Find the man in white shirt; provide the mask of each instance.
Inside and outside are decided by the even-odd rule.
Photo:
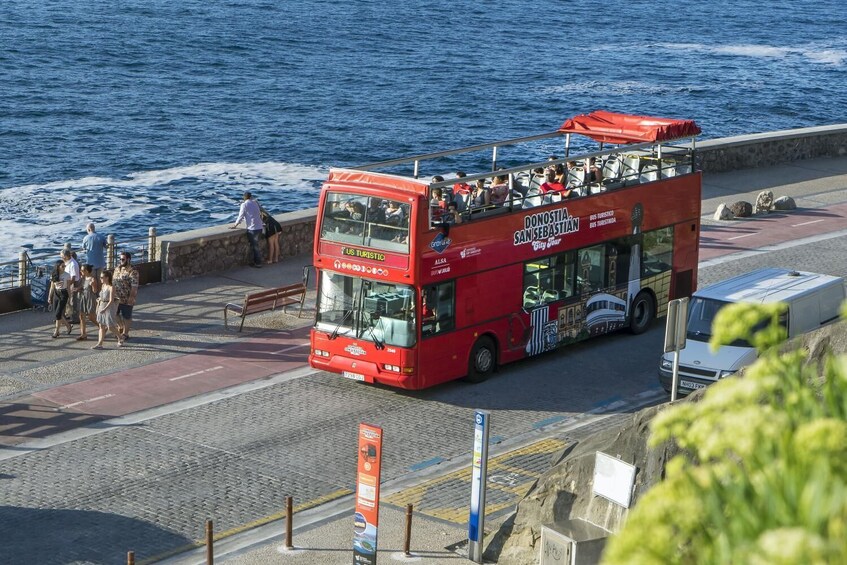
[[[68,290],[69,296],[68,307],[70,311],[70,324],[76,323],[76,321],[79,316],[79,298],[82,288],[80,267],[78,261],[74,258],[70,249],[65,248],[61,252],[61,257],[65,264],[65,272],[69,275]]]
[[[263,232],[263,224],[259,205],[257,201],[253,200],[251,192],[244,192],[243,196],[244,200],[241,204],[239,214],[234,225],[229,229],[236,229],[243,219],[246,223],[247,235],[253,256],[253,263],[250,265],[255,268],[260,268],[263,260],[259,245],[258,236]]]

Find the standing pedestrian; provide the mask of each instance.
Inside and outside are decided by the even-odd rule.
[[[260,212],[262,216],[265,237],[268,244],[268,257],[267,264],[275,263],[279,261],[280,253],[280,240],[282,228],[278,221],[268,212],[260,206]]]
[[[87,334],[87,322],[89,321],[97,327],[97,321],[96,317],[97,309],[97,300],[100,289],[99,276],[94,275],[95,270],[92,264],[86,264],[82,266],[83,286],[80,297],[80,307],[79,311],[80,329],[80,336],[76,337],[77,341],[84,341],[88,339]]]
[[[250,245],[253,257],[252,267],[257,268],[261,268],[262,260],[262,255],[259,246],[258,236],[263,232],[263,226],[259,204],[253,199],[251,192],[244,192],[243,197],[238,216],[234,225],[229,229],[236,229],[243,219],[246,223],[247,235]]]
[[[60,321],[65,323],[69,335],[73,327],[64,316],[65,311],[69,298],[70,275],[66,271],[65,262],[61,260],[57,260],[51,275],[51,285],[48,298],[48,303],[52,303],[54,298],[57,300],[53,338],[59,338]]]
[[[95,280],[99,281],[99,276],[106,264],[106,252],[107,242],[105,237],[95,231],[95,225],[92,223],[88,223],[86,228],[87,234],[83,239],[82,243],[82,247],[86,254],[86,259],[85,263],[93,265],[94,271],[94,276]]]
[[[111,271],[105,270],[100,277],[101,287],[100,294],[97,300],[97,311],[96,318],[99,326],[98,333],[98,342],[90,349],[102,349],[107,330],[111,330],[117,337],[119,347],[123,345],[123,341],[120,332],[116,315],[117,309],[119,305],[113,287],[113,275]]]
[[[117,305],[117,323],[120,333],[119,340],[130,340],[130,329],[133,317],[133,308],[136,302],[139,283],[139,273],[131,263],[131,252],[124,251],[120,253],[119,265],[115,270],[111,278]]]
[[[69,294],[68,305],[68,312],[69,322],[72,326],[79,316],[79,298],[82,288],[80,266],[74,254],[70,249],[66,248],[61,251],[61,257],[65,264],[65,270],[70,277],[70,281],[67,289]]]

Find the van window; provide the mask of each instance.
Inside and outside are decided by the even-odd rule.
[[[687,328],[687,339],[704,342],[708,342],[711,338],[714,319],[720,309],[730,303],[727,302],[693,296],[689,305]],[[753,347],[746,339],[738,339],[727,345],[739,347]],[[788,312],[783,312],[779,319],[779,325],[787,330],[788,324]],[[753,334],[769,326],[770,320],[765,320],[753,328]]]

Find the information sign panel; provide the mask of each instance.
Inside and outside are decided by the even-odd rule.
[[[354,564],[361,565],[375,565],[377,552],[377,538],[379,507],[380,477],[383,433],[381,428],[364,424],[360,424],[359,432],[355,514],[354,519]]]
[[[482,563],[482,547],[484,528],[485,506],[485,490],[487,474],[490,412],[482,410],[476,410],[475,417],[472,476],[472,486],[468,536],[469,542],[469,559],[478,563]]]

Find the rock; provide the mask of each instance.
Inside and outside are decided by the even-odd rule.
[[[749,202],[743,201],[737,201],[729,206],[730,209],[734,216],[738,218],[747,217],[751,217],[753,208]]]
[[[773,191],[763,191],[758,194],[754,209],[754,214],[768,214],[773,207],[774,199]]]
[[[796,204],[793,198],[789,196],[783,196],[773,201],[773,209],[783,211],[788,210],[792,210],[796,209]]]
[[[714,215],[714,220],[730,220],[734,218],[733,213],[725,203],[721,203],[718,207]]]

